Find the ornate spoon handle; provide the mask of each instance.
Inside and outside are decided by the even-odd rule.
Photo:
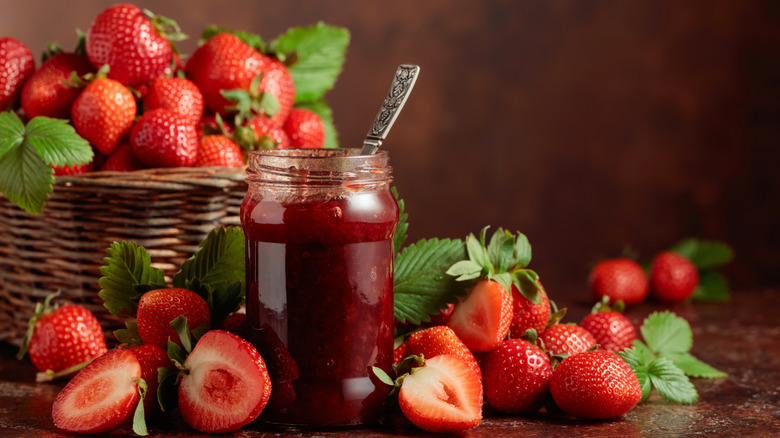
[[[399,114],[410,94],[419,74],[420,66],[403,64],[398,67],[388,93],[363,143],[362,154],[373,154],[378,150]]]

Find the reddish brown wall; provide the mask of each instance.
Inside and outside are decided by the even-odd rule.
[[[371,123],[398,63],[417,63],[423,70],[412,97],[385,145],[392,153],[397,185],[409,208],[412,237],[461,237],[488,224],[526,232],[535,250],[533,265],[549,287],[584,288],[588,266],[600,257],[618,255],[627,244],[646,258],[687,235],[729,240],[739,257],[729,272],[736,285],[780,284],[780,175],[780,7],[769,1],[475,1],[427,0],[381,2],[361,1],[175,1],[136,2],[177,19],[192,38],[182,45],[184,53],[193,51],[199,30],[209,23],[257,32],[269,40],[291,26],[323,21],[351,29],[352,42],[344,72],[329,97],[344,146],[357,146]],[[96,13],[113,1],[69,1],[66,10],[59,1],[3,1],[0,33],[17,37],[40,53],[46,41],[57,40],[69,48],[75,40],[74,27],[86,29]]]

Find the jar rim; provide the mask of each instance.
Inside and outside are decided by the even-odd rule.
[[[290,180],[299,183],[308,183],[327,180],[338,181],[350,180],[355,181],[375,181],[391,178],[392,169],[389,165],[389,151],[379,151],[374,154],[361,154],[361,149],[349,148],[301,148],[299,149],[275,149],[251,151],[249,155],[249,164],[246,171],[248,175],[247,182]]]

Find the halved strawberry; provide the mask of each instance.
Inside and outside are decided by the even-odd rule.
[[[507,337],[512,317],[512,302],[510,296],[504,287],[500,283],[490,280],[483,280],[476,284],[465,300],[457,304],[447,324],[472,352],[487,351],[497,347]]]
[[[62,389],[53,402],[52,415],[54,423],[58,428],[71,432],[96,434],[108,432],[120,426],[132,416],[140,398],[138,387],[142,374],[141,365],[131,351],[118,349],[109,351],[97,358],[81,371]]]
[[[479,424],[482,418],[483,393],[481,381],[466,363],[452,355],[440,355],[425,361],[423,366],[412,368],[410,374],[403,376],[399,394],[399,404],[404,415],[416,426],[430,432],[452,432],[472,428]]]
[[[185,368],[178,391],[178,401],[180,412],[185,422],[198,431],[209,433],[225,433],[234,431],[254,420],[262,411],[268,402],[271,392],[271,381],[262,358],[252,344],[234,334],[220,330],[212,330],[203,335],[185,361]]]
[[[482,374],[478,363],[473,354],[457,336],[453,330],[446,326],[435,326],[413,333],[405,342],[406,347],[404,353],[405,356],[411,355],[422,356],[426,359],[430,359],[437,356],[447,354],[457,357],[467,363],[469,366],[481,380]]]

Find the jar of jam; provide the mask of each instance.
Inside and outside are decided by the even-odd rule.
[[[241,222],[246,238],[246,310],[251,339],[264,359],[272,379],[272,396],[260,417],[264,422],[292,426],[334,427],[375,423],[390,388],[376,379],[370,367],[376,366],[388,372],[392,371],[393,327],[393,238],[398,219],[398,206],[389,188],[391,169],[387,152],[368,155],[349,149],[287,149],[250,152],[247,182],[248,191],[241,208]]]

